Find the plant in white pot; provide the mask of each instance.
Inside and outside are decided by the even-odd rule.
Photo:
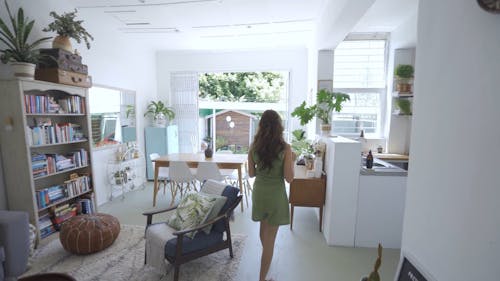
[[[77,43],[81,43],[82,39],[85,42],[87,49],[90,49],[90,44],[89,40],[93,40],[93,38],[82,25],[83,20],[75,20],[77,9],[73,12],[69,12],[58,15],[55,11],[50,12],[50,16],[54,17],[54,21],[48,25],[48,27],[44,28],[43,31],[48,32],[54,31],[59,35],[54,38],[53,45],[52,43],[53,48],[58,48],[63,49],[70,52],[73,52],[72,46],[70,40],[70,38],[75,40]]]
[[[151,116],[153,119],[153,126],[160,127],[165,127],[167,123],[175,118],[175,113],[171,107],[167,107],[162,101],[152,101],[147,105],[147,110],[144,114],[145,118],[147,116]]]
[[[11,24],[11,29],[0,17],[0,41],[6,46],[5,49],[0,50],[0,60],[5,64],[10,63],[14,74],[17,77],[23,77],[33,79],[36,65],[40,61],[42,57],[38,50],[38,46],[52,38],[50,37],[46,37],[38,39],[28,44],[28,39],[33,28],[35,21],[24,16],[24,12],[22,8],[18,8],[17,17],[12,14],[8,5],[7,1],[5,1],[6,8]]]
[[[342,109],[342,104],[346,101],[350,100],[349,95],[344,93],[338,92],[331,92],[322,88],[317,94],[317,103],[314,105],[308,107],[305,101],[299,106],[295,108],[291,115],[299,118],[301,125],[305,125],[311,121],[313,117],[319,118],[322,122],[321,128],[324,134],[328,134],[331,129],[331,120],[333,111],[340,112]]]

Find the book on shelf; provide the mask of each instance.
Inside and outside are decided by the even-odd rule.
[[[62,98],[56,99],[55,97],[46,95],[25,95],[24,100],[25,112],[29,114],[50,113],[86,114],[85,105],[85,99],[79,96],[70,96]]]
[[[94,211],[93,201],[90,199],[81,199],[77,201],[79,202],[78,203],[81,215],[82,214],[92,214]]]
[[[42,121],[35,119],[36,126],[30,127],[28,140],[29,139],[31,145],[38,145],[51,144],[64,143],[78,141],[87,139],[83,135],[82,131],[79,124],[69,123],[70,122],[62,123],[54,123],[49,119],[44,119]]]
[[[87,192],[91,190],[91,186],[90,177],[87,175],[81,175],[83,176],[78,176],[66,181],[62,184],[49,187],[41,189],[36,191],[36,199],[39,210],[45,208],[48,206],[60,202],[64,201],[66,199],[72,198]]]
[[[32,154],[32,173],[35,178],[43,176],[70,169],[86,166],[89,164],[88,159],[88,152],[82,148],[77,150],[70,152],[65,155],[57,154]]]

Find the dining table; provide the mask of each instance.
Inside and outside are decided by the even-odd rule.
[[[243,187],[242,166],[247,163],[247,154],[214,153],[211,158],[207,158],[204,153],[175,153],[171,154],[165,155],[151,161],[155,161],[154,181],[153,207],[156,206],[156,200],[159,186],[158,176],[160,167],[169,167],[171,161],[182,161],[187,163],[190,168],[196,168],[200,162],[209,162],[216,163],[219,169],[232,169],[237,170],[238,176],[238,182],[240,187]],[[241,209],[243,212],[243,204],[241,204]],[[242,189],[241,194],[245,194]]]

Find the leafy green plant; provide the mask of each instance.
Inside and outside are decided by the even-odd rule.
[[[395,76],[402,79],[408,79],[413,77],[414,73],[414,69],[412,65],[404,64],[400,64],[396,66],[395,71]]]
[[[0,59],[3,63],[14,62],[38,63],[43,56],[38,52],[37,47],[42,43],[52,38],[50,37],[46,37],[35,40],[32,44],[28,43],[28,39],[34,25],[35,21],[24,16],[24,12],[22,8],[18,8],[17,17],[13,16],[6,0],[4,1],[12,27],[11,30],[4,21],[0,17],[0,41],[7,47],[0,51],[1,54]]]
[[[93,38],[82,25],[83,20],[75,20],[77,9],[76,11],[64,13],[60,15],[53,11],[49,13],[55,20],[47,26],[49,27],[44,28],[43,31],[48,32],[52,31],[57,33],[60,36],[65,36],[73,39],[77,41],[77,43],[81,43],[82,39],[85,42],[87,49],[90,49],[90,44],[89,39],[93,41]]]
[[[301,129],[297,129],[292,132],[292,136],[291,147],[293,152],[298,156],[305,155],[309,155],[313,153],[314,152],[310,142],[305,136],[305,131]]]
[[[412,113],[410,100],[403,98],[398,98],[400,99],[396,99],[396,107],[399,108],[401,113],[405,115],[411,115]]]
[[[175,113],[171,107],[167,107],[162,101],[152,101],[148,104],[147,109],[148,110],[144,113],[144,117],[148,116],[152,116],[155,121],[161,113],[162,114],[166,116],[169,120],[173,120],[175,117]]]
[[[126,118],[132,117],[133,119],[135,116],[135,106],[130,104],[128,105],[126,105]]]
[[[295,108],[291,115],[299,118],[301,125],[305,125],[311,121],[314,116],[318,117],[322,122],[324,124],[330,124],[333,111],[340,112],[342,109],[342,104],[346,101],[351,100],[348,94],[337,92],[331,92],[322,88],[317,94],[317,103],[309,107],[307,106],[305,101],[299,106]]]

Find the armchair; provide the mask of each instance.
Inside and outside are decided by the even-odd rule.
[[[222,250],[229,249],[230,258],[233,258],[233,254],[229,219],[237,205],[241,202],[242,196],[238,194],[240,189],[230,186],[226,186],[220,195],[228,197],[218,216],[194,228],[177,231],[170,227],[165,223],[160,223],[152,224],[152,219],[153,215],[170,211],[175,210],[177,206],[160,210],[156,210],[149,212],[144,212],[143,215],[147,216],[146,237],[146,245],[150,239],[161,241],[161,245],[165,245],[163,251],[165,259],[174,266],[174,281],[178,281],[180,266],[185,263],[198,258]],[[146,246],[145,255],[145,263],[149,259],[148,254],[158,248],[154,246],[150,247]],[[211,231],[207,235],[202,229],[213,224]],[[191,239],[185,235],[197,231],[196,235]],[[226,231],[226,239],[225,241],[223,235]]]

